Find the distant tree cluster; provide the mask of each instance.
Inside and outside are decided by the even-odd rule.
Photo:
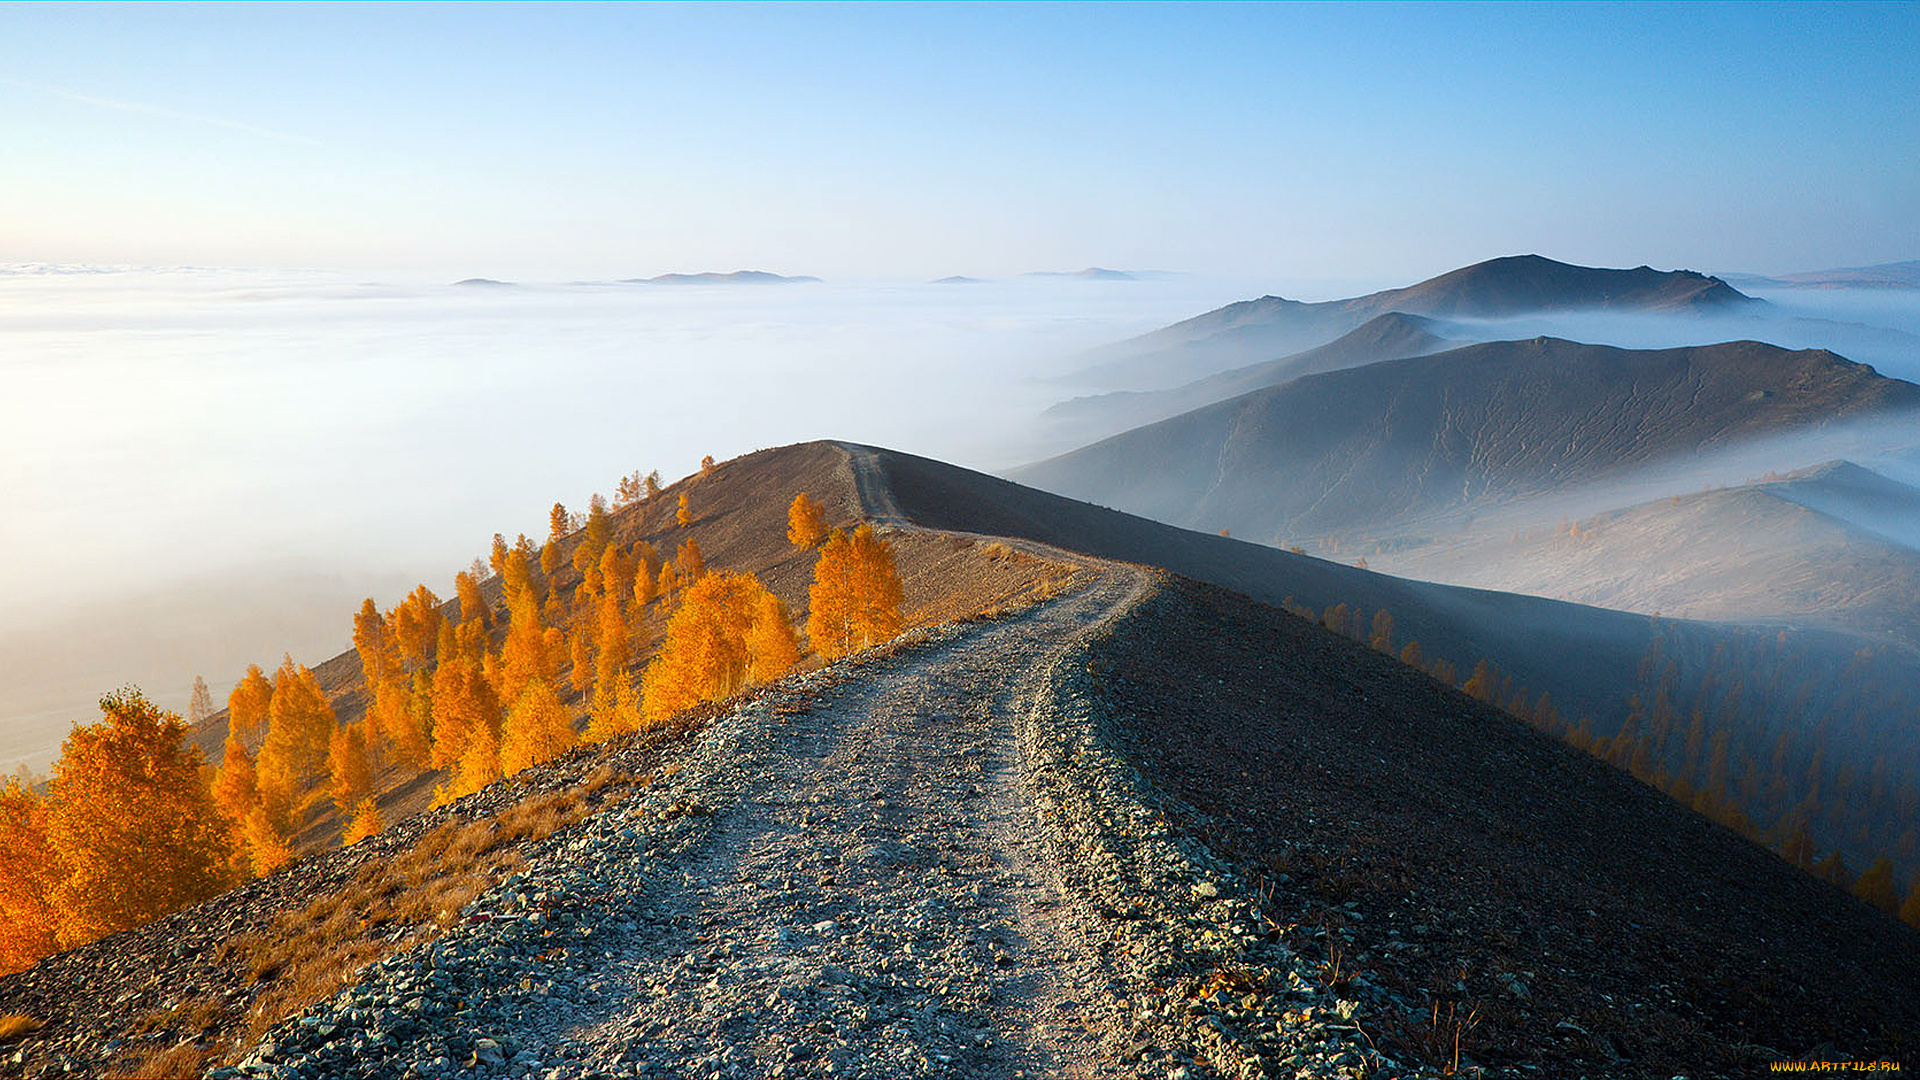
[[[1282,604],[1290,613],[1366,644],[1633,775],[1696,811],[1768,847],[1793,864],[1920,928],[1920,761],[1900,744],[1920,727],[1920,706],[1901,690],[1900,657],[1862,648],[1843,664],[1795,647],[1789,634],[1731,629],[1708,646],[1665,623],[1659,624],[1627,692],[1623,717],[1605,731],[1590,716],[1566,717],[1545,689],[1536,695],[1483,657],[1463,681],[1450,661],[1428,656],[1416,640],[1395,651],[1393,616],[1337,604],[1317,613],[1288,597]],[[1864,772],[1853,761],[1873,761]]]

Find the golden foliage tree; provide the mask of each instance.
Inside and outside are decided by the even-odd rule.
[[[789,508],[788,538],[793,547],[812,548],[827,536],[827,528],[822,507],[804,491],[795,496]]]
[[[778,677],[797,655],[797,642],[780,606],[752,574],[722,572],[707,575],[688,587],[680,605],[668,623],[665,640],[644,673],[641,688],[643,721],[655,724],[701,701],[722,699],[750,683]]]
[[[692,517],[687,493],[683,492],[679,497],[676,515],[676,523],[683,528],[691,525]]]
[[[498,576],[504,572],[505,561],[509,548],[503,534],[497,533],[493,537],[490,548],[488,563],[493,573]]]
[[[343,814],[351,812],[358,803],[373,792],[373,780],[364,728],[359,722],[335,726],[331,737],[329,751],[330,795],[337,809]]]
[[[53,807],[48,820],[48,836],[66,871],[51,897],[62,918],[57,936],[65,947],[133,927],[215,894],[231,884],[225,872],[232,850],[225,824],[201,778],[202,756],[185,742],[186,728],[177,715],[154,707],[136,690],[126,689],[101,699],[103,722],[73,729],[55,766]]]
[[[244,737],[264,728],[268,722],[274,687],[257,664],[250,664],[244,676],[228,696],[229,731],[238,731]]]
[[[657,596],[664,604],[672,604],[679,593],[700,579],[706,572],[704,557],[697,540],[689,539],[682,543],[673,561],[662,566],[659,574]]]
[[[491,622],[491,611],[484,599],[480,587],[480,579],[470,571],[462,571],[455,576],[456,591],[460,605],[460,617],[462,624],[477,622],[483,627]]]
[[[529,767],[549,761],[571,749],[578,742],[571,716],[546,680],[532,680],[506,718],[500,750],[500,770],[505,775],[513,775]]]
[[[48,836],[48,801],[11,779],[0,791],[0,975],[24,969],[59,948],[57,937],[59,918],[51,899],[54,889],[65,874]]]
[[[430,662],[442,619],[439,598],[422,583],[390,614],[388,621],[402,661],[408,670],[417,670]]]
[[[641,473],[635,469],[631,474],[623,475],[617,483],[614,504],[615,509],[623,508],[638,502],[644,497],[644,487]]]
[[[634,565],[634,580],[632,590],[632,597],[637,620],[639,610],[654,600],[658,595],[658,578],[662,565],[662,559],[649,543],[642,541],[635,544],[632,557]]]
[[[541,549],[539,565],[543,575],[551,575],[560,566],[560,555],[559,542],[570,531],[568,514],[563,504],[557,501],[550,510],[550,530],[548,539]]]
[[[355,806],[353,816],[343,830],[342,845],[348,846],[379,833],[385,826],[374,797],[368,796],[359,801]]]
[[[700,469],[702,477],[711,477],[716,469],[716,463],[714,457],[710,454],[703,456],[700,462]]]
[[[902,626],[901,608],[903,590],[889,545],[875,535],[869,525],[862,524],[851,534],[835,529],[822,547],[809,595],[808,635],[813,648],[829,661],[894,636]]]
[[[211,789],[215,803],[229,823],[229,832],[238,840],[244,839],[243,826],[248,816],[260,802],[254,761],[237,733],[230,730],[224,745],[223,759]]]
[[[485,676],[480,657],[463,652],[441,664],[435,672],[433,694],[433,739],[431,763],[435,769],[455,770],[472,754],[474,776],[483,775],[498,744],[502,712],[494,686]],[[480,786],[493,778],[488,776]]]
[[[291,660],[289,655],[276,673],[267,734],[257,764],[261,789],[274,789],[293,798],[309,779],[319,776],[326,765],[336,717],[312,670]]]
[[[612,522],[606,499],[597,493],[591,497],[589,513],[580,544],[576,547],[572,559],[572,564],[576,571],[586,574],[591,567],[597,566],[612,537]]]

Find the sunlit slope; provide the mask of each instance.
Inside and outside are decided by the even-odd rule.
[[[1524,497],[1626,473],[1630,469],[1785,431],[1804,430],[1920,405],[1920,388],[1823,350],[1789,351],[1754,341],[1662,350],[1627,350],[1547,338],[1478,344],[1423,357],[1310,376],[1181,415],[1010,473],[1023,483],[1177,524],[1277,544],[1319,534],[1379,530],[1417,517]]]
[[[794,497],[804,492],[822,506],[828,527],[850,527],[864,520],[846,450],[831,442],[811,442],[758,452],[718,464],[663,488],[658,494],[611,511],[613,545],[649,544],[662,559],[672,560],[688,544],[697,545],[707,570],[753,573],[785,606],[795,625],[805,627],[809,611],[809,590],[818,554],[788,542],[788,509]],[[902,611],[907,627],[934,624],[1007,602],[1046,579],[1050,570],[1034,560],[916,534],[890,535],[904,589]],[[349,649],[313,667],[341,725],[364,720],[370,698],[358,652]],[[380,812],[392,823],[425,808],[445,773],[393,767],[378,779]],[[323,850],[339,843],[343,819],[324,798],[316,798],[295,841],[299,851]],[[539,577],[540,588],[549,595],[568,596],[584,577],[570,562],[585,534],[576,530],[558,539],[554,572]],[[664,615],[657,603],[632,620],[633,670],[642,668],[665,632]],[[225,708],[190,734],[210,762],[220,762],[228,728]],[[561,664],[556,686],[579,727],[584,724],[590,696],[575,682],[571,666]],[[506,631],[507,615],[498,575],[481,582],[480,592],[492,610],[494,644],[497,648]],[[279,653],[263,642],[259,663],[271,676]],[[444,568],[444,578],[429,582],[438,594],[451,596],[453,568]],[[440,609],[447,619],[459,618],[459,602],[450,599]],[[223,703],[230,681],[213,679],[216,699]],[[342,631],[352,626],[353,611],[340,611]],[[688,524],[678,523],[682,498],[687,508]],[[399,597],[376,598],[383,609]],[[254,734],[249,748],[257,753],[260,734]]]
[[[1269,296],[1235,303],[1097,351],[1077,381],[1090,385],[1142,390],[1179,386],[1197,378],[1238,366],[1276,359],[1326,344],[1384,313],[1397,312],[1438,318],[1495,319],[1565,311],[1593,311],[1680,314],[1721,314],[1759,305],[1718,279],[1690,271],[1658,271],[1644,266],[1629,270],[1580,267],[1533,255],[1498,258],[1464,267],[1416,284],[1349,299],[1310,303]]]

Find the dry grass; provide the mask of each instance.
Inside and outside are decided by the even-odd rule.
[[[37,1031],[44,1026],[44,1021],[24,1014],[0,1014],[0,1043],[20,1038]]]
[[[524,865],[521,846],[543,839],[615,803],[637,784],[605,765],[579,784],[525,799],[490,819],[440,824],[394,858],[368,860],[344,886],[277,920],[268,930],[229,939],[215,951],[215,960],[243,971],[256,992],[244,1017],[228,1017],[218,999],[198,997],[137,1019],[131,1029],[148,1042],[171,1036],[179,1041],[165,1049],[128,1054],[128,1076],[199,1075],[222,1054],[210,1037],[225,1029],[230,1053],[245,1052],[272,1026],[349,986],[362,968],[395,953],[436,938],[456,922],[467,903]]]
[[[184,1041],[173,1046],[141,1056],[122,1074],[132,1080],[167,1080],[171,1078],[200,1076],[217,1062],[218,1053],[216,1047],[197,1041]]]

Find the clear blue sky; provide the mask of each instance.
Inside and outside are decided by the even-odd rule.
[[[860,6],[16,6],[0,8],[0,261],[332,266],[562,279],[746,266],[834,276],[990,274],[1094,264],[1235,274],[1406,279],[1493,255],[1529,250],[1586,263],[1787,271],[1920,257],[1920,4],[1527,6],[1083,5]]]

